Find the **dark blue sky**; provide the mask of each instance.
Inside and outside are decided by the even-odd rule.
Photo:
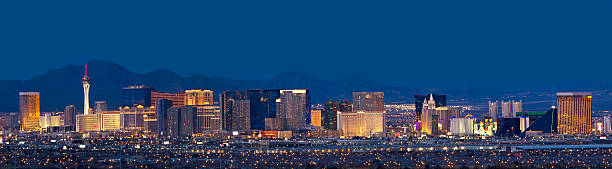
[[[249,79],[267,78],[286,71],[304,71],[325,79],[349,76],[357,76],[390,84],[410,85],[433,79],[447,79],[451,81],[465,81],[509,79],[524,80],[565,78],[586,79],[609,77],[612,52],[612,2],[605,0],[482,0],[401,0],[283,1],[199,1],[195,3],[163,2],[131,2],[119,1],[111,3],[42,1],[36,2],[0,2],[0,79],[25,79],[68,64],[82,64],[91,59],[103,59],[121,64],[136,72],[143,73],[159,68],[169,69],[184,75],[198,73],[218,77]]]

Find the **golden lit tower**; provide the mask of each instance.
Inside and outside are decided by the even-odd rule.
[[[87,64],[85,64],[85,73],[82,79],[83,86],[84,92],[84,115],[88,115],[89,113],[89,96],[90,78],[88,77],[87,70]]]
[[[353,92],[353,111],[373,111],[384,112],[384,92]]]
[[[185,99],[184,104],[187,105],[210,105],[214,104],[213,95],[213,91],[207,90],[186,90],[185,93]]]
[[[565,92],[561,93],[557,93],[557,103],[558,115],[557,130],[559,134],[591,134],[591,125],[592,121],[591,117],[592,113],[592,94],[589,92]]]
[[[39,130],[40,126],[39,127],[40,123],[39,121],[40,117],[40,96],[39,92],[19,92],[20,100],[20,112],[21,126],[20,126],[22,131],[34,131]]]

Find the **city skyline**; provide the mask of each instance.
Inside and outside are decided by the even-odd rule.
[[[612,109],[612,105],[607,104],[607,100],[612,100],[612,96],[605,95],[605,90],[566,90],[542,91],[535,95],[526,95],[522,92],[507,92],[494,90],[484,92],[478,89],[461,90],[447,89],[436,89],[389,86],[376,82],[358,78],[351,79],[327,80],[319,79],[310,75],[298,73],[282,73],[274,79],[253,81],[232,79],[201,77],[185,77],[177,76],[168,70],[147,74],[138,74],[131,72],[128,68],[109,62],[98,60],[93,60],[85,63],[89,65],[89,72],[95,71],[98,85],[92,86],[97,90],[102,92],[91,93],[89,97],[93,100],[105,100],[109,107],[123,106],[122,101],[113,99],[121,98],[116,91],[134,85],[140,85],[155,86],[158,92],[167,93],[174,93],[175,97],[185,90],[199,88],[219,91],[228,90],[258,88],[262,89],[269,88],[322,88],[324,92],[314,93],[313,102],[321,104],[330,99],[342,100],[351,98],[352,91],[368,90],[368,88],[378,88],[388,93],[385,101],[395,103],[413,103],[413,94],[428,93],[433,90],[447,94],[451,97],[448,101],[454,104],[478,104],[487,105],[482,101],[497,100],[523,100],[523,110],[541,110],[555,104],[554,100],[556,92],[587,91],[592,91],[594,97],[600,98],[593,102],[594,111]],[[23,91],[36,90],[38,85],[46,95],[41,96],[46,102],[41,102],[41,110],[45,111],[60,110],[65,106],[73,104],[82,109],[82,104],[77,103],[77,94],[82,97],[83,93],[79,93],[63,86],[71,86],[80,81],[68,80],[70,78],[83,75],[84,66],[74,65],[50,71],[44,75],[31,80],[23,81],[11,81],[11,85],[1,89],[6,93]],[[17,106],[10,104],[0,105],[0,111],[9,112],[16,112]],[[0,99],[5,102],[14,102],[15,95],[8,95]],[[50,85],[43,85],[40,80],[54,82]],[[305,79],[315,83],[307,83],[299,84]],[[348,81],[359,82],[354,85],[344,83]],[[116,74],[125,74],[117,76],[109,76],[109,72]],[[105,83],[108,81],[115,81],[120,82],[113,84]],[[507,97],[508,95],[519,96],[518,98]],[[158,97],[170,97],[160,95],[152,94]],[[197,83],[191,83],[193,79],[197,79]],[[459,99],[467,101],[462,103]],[[172,81],[178,77],[178,81]],[[152,106],[156,102],[151,102]]]
[[[534,168],[612,168],[612,79],[608,78],[612,41],[612,1],[546,0],[372,0],[239,1],[124,1],[120,3],[103,1],[0,1],[0,76],[0,168],[244,168],[425,168],[513,169]]]

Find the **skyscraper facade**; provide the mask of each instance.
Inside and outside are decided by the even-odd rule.
[[[68,130],[69,128],[73,130],[76,124],[76,117],[78,113],[76,112],[78,112],[75,106],[76,105],[69,105],[65,107],[64,112],[64,124]]]
[[[165,99],[172,101],[172,105],[173,107],[177,107],[184,106],[185,98],[185,94],[184,92],[170,93],[166,93],[153,90],[151,92],[151,102],[152,106],[158,107],[156,106],[158,100]]]
[[[225,91],[220,94],[220,99],[219,103],[221,108],[222,118],[222,125],[224,130],[232,131],[245,130],[250,130],[250,102],[247,98],[247,91]]]
[[[352,106],[352,102],[350,101],[345,100],[341,101],[337,101],[329,100],[324,104],[324,108],[322,112],[322,125],[324,129],[329,130],[337,130],[337,112],[353,112]]]
[[[185,102],[184,100],[185,105],[210,105],[214,104],[214,99],[213,91],[207,90],[186,90],[185,93]]]
[[[76,131],[81,133],[95,131],[100,131],[100,127],[101,125],[99,120],[99,116],[96,114],[79,114],[81,115],[77,115],[77,118]]]
[[[310,106],[307,102],[307,97],[308,89],[297,89],[293,90],[280,90],[280,103],[276,118],[282,123],[278,124],[281,130],[296,130],[305,129],[310,123]]]
[[[311,110],[311,123],[313,127],[320,127],[321,125],[321,117],[322,119],[321,112],[323,111],[319,110]]]
[[[157,107],[156,108],[158,127],[159,136],[166,136],[168,132],[167,133],[168,125],[167,117],[168,115],[168,111],[172,106],[173,108],[173,101],[166,99],[158,99],[156,103]]]
[[[355,112],[360,111],[369,111],[384,112],[384,92],[353,92],[353,109]]]
[[[375,133],[384,132],[384,113],[379,111],[374,112],[342,112],[338,113],[338,129],[342,131],[342,135],[345,137],[352,137],[356,136],[365,137],[369,137]]]
[[[516,101],[512,100],[512,114],[510,115],[515,116],[516,116],[517,111],[518,112],[522,112],[523,111],[522,108],[522,100]]]
[[[94,112],[103,112],[107,111],[107,102],[105,101],[95,101],[94,104]]]
[[[263,90],[257,89],[249,90],[248,89],[247,94],[248,99],[250,102],[250,119],[251,129],[256,130],[265,130],[266,122],[266,118],[276,118],[277,106],[277,101],[280,102],[280,90],[278,89]]]
[[[144,86],[129,86],[122,89],[122,107],[129,106],[129,107],[133,107],[139,105],[141,105],[145,107],[149,107],[152,105],[151,102],[151,94],[154,89],[150,87]]]
[[[508,118],[515,117],[512,112],[512,105],[510,101],[506,102],[507,101],[501,101],[502,113],[502,117],[504,118]]]
[[[40,92],[19,92],[20,100],[20,111],[21,131],[36,131],[40,129],[40,121],[39,123],[40,115]]]
[[[582,135],[586,135],[591,134],[592,119],[592,94],[589,92],[562,92],[557,94],[558,123],[557,129],[559,134]]]
[[[492,121],[497,121],[497,117],[499,116],[499,112],[498,114],[499,108],[498,103],[497,101],[491,102],[493,101],[489,101],[488,106],[489,104],[489,111],[488,116],[492,119],[494,120]]]
[[[604,116],[603,121],[604,129],[603,133],[606,134],[612,134],[612,118],[608,115],[609,116]]]
[[[168,135],[171,137],[190,137],[193,135],[194,123],[196,108],[194,107],[187,107],[183,106],[181,107],[171,107],[168,111],[167,122],[168,120]]]
[[[122,129],[126,131],[143,131],[147,133],[155,133],[157,130],[157,115],[156,117],[157,112],[156,108],[152,107],[145,107],[140,105],[133,107],[120,107],[120,111],[122,122]]]
[[[199,135],[202,134],[206,134],[212,131],[217,131],[221,130],[222,124],[221,117],[221,113],[220,109],[218,105],[195,105],[191,106],[185,106],[188,108],[195,108],[195,118],[193,122],[193,134]]]
[[[337,130],[337,112],[340,111],[339,108],[339,102],[334,101],[332,100],[328,100],[324,105],[324,109],[322,112],[322,118],[323,124],[322,124],[324,129],[331,130]],[[352,111],[348,111],[346,112],[350,112]]]

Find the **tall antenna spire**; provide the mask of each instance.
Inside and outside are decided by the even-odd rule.
[[[87,68],[87,64],[85,64],[85,75],[89,74],[88,73]]]

